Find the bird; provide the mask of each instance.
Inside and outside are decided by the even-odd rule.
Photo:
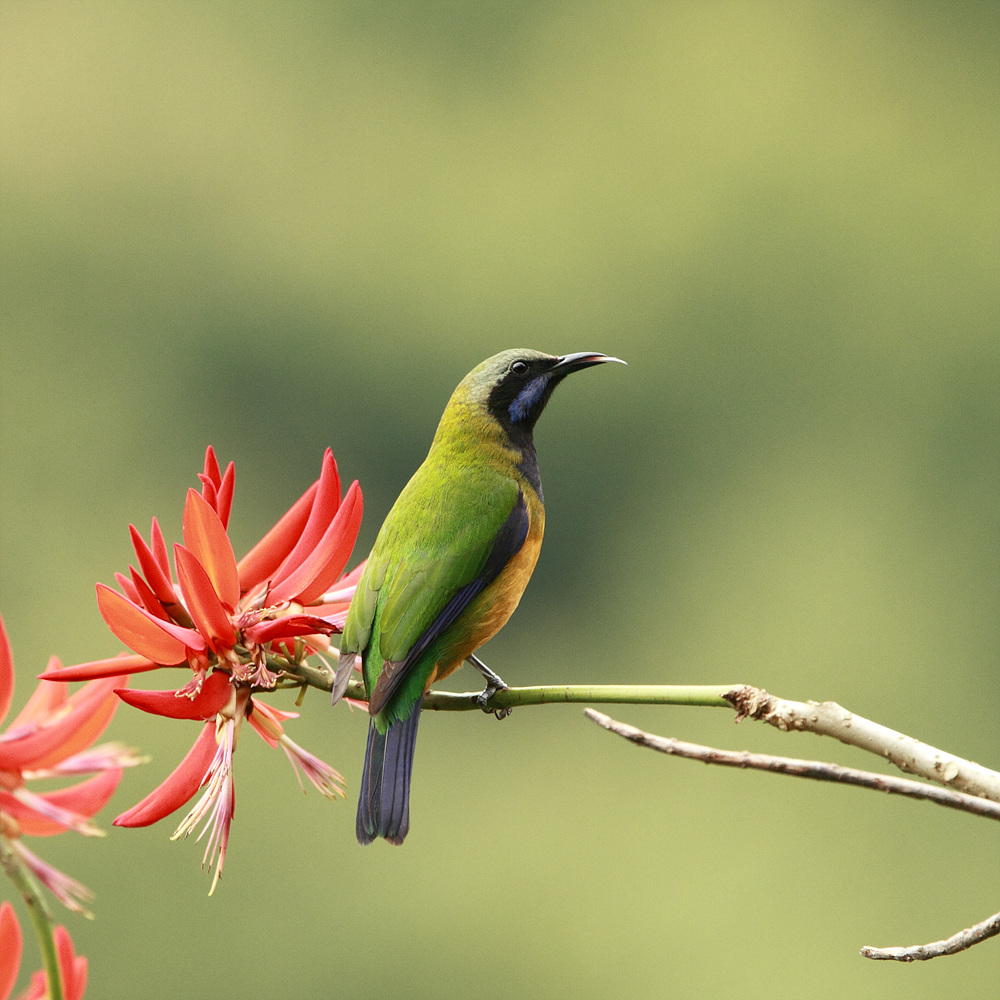
[[[569,374],[595,365],[622,360],[591,351],[555,356],[524,348],[497,353],[474,368],[458,385],[445,408],[427,456],[398,497],[382,525],[357,585],[344,624],[333,690],[334,704],[344,695],[359,653],[370,718],[356,824],[357,841],[364,846],[379,838],[401,845],[409,829],[409,797],[416,736],[424,692],[468,660],[487,680],[478,702],[488,712],[491,696],[508,686],[475,655],[476,650],[496,634],[514,611],[535,567],[544,529],[544,500],[533,438],[534,426],[556,386]]]

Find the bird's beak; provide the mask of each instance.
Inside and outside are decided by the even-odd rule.
[[[620,359],[593,352],[579,352],[558,357],[552,371],[561,374],[567,374],[572,371],[607,362],[627,363]]]

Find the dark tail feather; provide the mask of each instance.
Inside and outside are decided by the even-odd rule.
[[[376,837],[382,837],[394,844],[402,844],[409,829],[409,797],[414,751],[421,706],[419,701],[414,711],[407,719],[393,723],[384,735],[377,732],[374,721],[370,722],[363,774],[359,794],[356,832],[359,843],[363,845],[371,843]]]

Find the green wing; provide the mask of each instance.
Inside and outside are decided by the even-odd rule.
[[[365,652],[365,682],[371,694],[384,670],[397,675],[383,680],[376,712],[420,659],[418,654],[458,615],[466,603],[492,579],[522,544],[529,524],[523,498],[517,482],[489,468],[462,468],[460,476],[442,476],[436,467],[425,462],[401,494],[382,527],[352,601],[342,639],[341,667],[358,652]]]

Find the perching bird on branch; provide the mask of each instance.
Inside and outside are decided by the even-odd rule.
[[[493,693],[507,686],[473,654],[505,624],[517,605],[538,558],[544,526],[544,507],[532,431],[555,386],[569,373],[616,359],[592,352],[556,356],[520,349],[505,351],[481,363],[460,382],[443,413],[428,455],[402,492],[381,527],[347,615],[334,689],[334,703],[343,695],[359,652],[371,716],[356,824],[357,840],[364,845],[379,837],[400,845],[408,832],[411,771],[422,697],[433,682],[449,675],[468,659],[485,675],[488,684],[479,699],[485,710]]]

